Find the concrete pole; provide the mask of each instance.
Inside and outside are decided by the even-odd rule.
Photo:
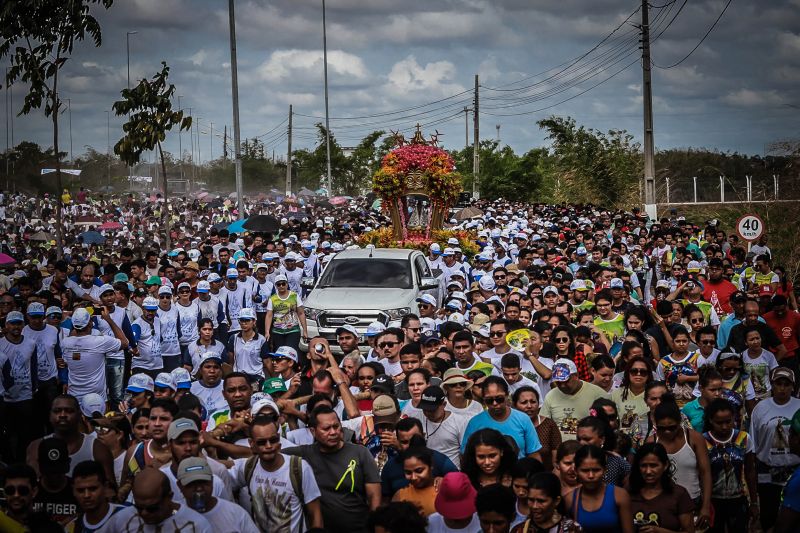
[[[232,96],[235,161],[236,190],[237,196],[238,218],[243,220],[244,214],[242,168],[240,139],[239,106],[238,93],[238,78],[236,52],[235,19],[234,0],[229,0],[229,22],[230,32],[231,66]]]

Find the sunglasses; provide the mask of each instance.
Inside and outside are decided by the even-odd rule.
[[[28,496],[31,492],[31,487],[24,485],[17,486],[13,485],[9,485],[4,487],[4,491],[7,496],[11,496],[16,495],[23,496],[21,497]]]
[[[145,512],[150,514],[154,514],[158,512],[162,507],[162,503],[160,502],[155,504],[144,506],[134,504],[134,506],[139,513],[143,513]]]
[[[647,369],[639,368],[633,368],[629,370],[630,375],[642,376],[646,376],[648,375],[648,371]]]
[[[567,343],[569,342],[569,338],[567,337],[564,337],[560,338],[556,338],[555,341],[557,343]]]
[[[450,383],[446,383],[443,385],[450,387],[466,388],[468,383],[461,381],[458,382]]]
[[[413,328],[409,327],[405,328],[405,329],[415,333],[420,332],[422,328],[420,327]]]
[[[386,342],[382,342],[378,344],[379,348],[392,348],[396,346],[400,342],[387,341]]]
[[[190,294],[191,292],[191,290],[184,290],[186,289],[178,291],[179,294]]]
[[[277,282],[276,281],[275,286],[283,286],[289,284],[286,282],[280,281],[282,282]]]
[[[490,337],[502,337],[506,335],[506,332],[504,331],[491,331],[489,334]]]
[[[704,321],[705,320],[701,318],[699,319],[692,319],[691,318],[690,323],[695,324],[703,323]]]
[[[657,431],[672,432],[676,431],[678,430],[680,426],[678,425],[670,425],[668,426],[657,426],[656,429]]]
[[[266,444],[274,445],[279,443],[282,438],[278,435],[272,437],[253,441],[256,445],[262,447],[268,445]]]
[[[424,303],[420,303],[419,302],[418,307],[422,309],[426,309],[432,307],[432,305]]]
[[[496,397],[486,397],[483,399],[485,404],[490,405],[500,405],[505,403],[507,399],[503,396],[498,396]]]
[[[698,344],[705,345],[714,345],[716,341],[712,340],[703,340],[698,342],[700,343]]]
[[[506,279],[507,276],[505,275],[497,275],[499,276],[494,276],[494,279],[497,280],[501,280]]]
[[[738,372],[742,370],[742,367],[737,367],[722,367],[720,368],[720,372],[725,372],[729,371]]]
[[[173,297],[170,295],[160,295],[159,298],[162,299],[170,299]]]

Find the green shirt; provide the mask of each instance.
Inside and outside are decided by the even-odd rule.
[[[699,402],[699,397],[684,405],[681,410],[686,416],[695,430],[701,433],[704,431],[704,407]]]

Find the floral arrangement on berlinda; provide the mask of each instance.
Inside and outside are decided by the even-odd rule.
[[[400,241],[396,240],[391,227],[383,227],[358,236],[357,243],[361,246],[372,245],[378,248],[396,248],[417,249],[427,253],[431,243],[438,243],[441,249],[452,246],[447,243],[450,238],[455,237],[459,242],[459,246],[466,257],[471,258],[478,254],[480,249],[476,241],[476,235],[472,232],[461,230],[432,230],[430,239],[420,239],[410,238]]]
[[[409,143],[398,133],[394,134],[396,147],[383,158],[381,168],[373,175],[373,190],[383,201],[384,208],[391,215],[393,224],[393,233],[396,239],[404,241],[410,238],[421,241],[430,241],[432,231],[442,229],[447,212],[455,202],[462,188],[462,178],[455,170],[455,164],[448,152],[438,146],[438,133],[432,135],[430,140],[426,140],[422,135],[418,124],[416,134]],[[413,232],[409,235],[406,218],[407,212],[407,198],[408,194],[422,194],[428,198],[430,205],[430,220],[422,232]]]

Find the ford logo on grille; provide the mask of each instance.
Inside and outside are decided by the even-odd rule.
[[[356,324],[360,321],[358,317],[356,316],[348,316],[344,318],[344,322],[351,325]]]

